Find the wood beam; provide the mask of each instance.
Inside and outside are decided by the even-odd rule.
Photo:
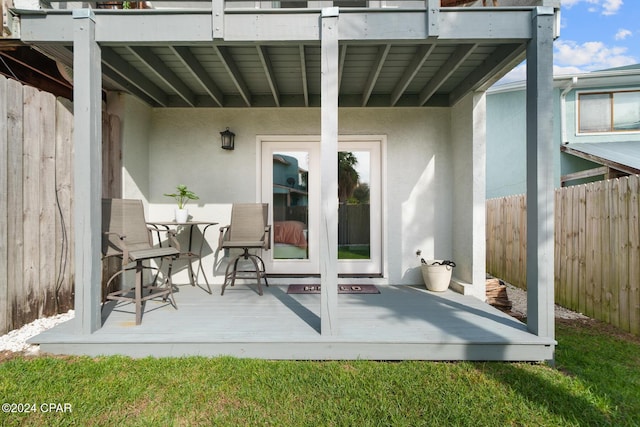
[[[280,107],[280,96],[276,81],[275,74],[268,51],[267,46],[258,45],[256,48],[266,76],[275,103],[277,107]]]
[[[195,100],[195,95],[177,75],[148,47],[134,46],[129,46],[126,48],[130,51],[154,73],[177,93],[186,103],[192,107],[196,105]]]
[[[339,54],[338,75],[338,87],[340,91],[341,86],[344,68],[346,57],[348,47],[347,43],[339,46]]]
[[[404,71],[403,75],[394,88],[391,95],[391,101],[390,105],[394,107],[398,101],[423,65],[426,60],[435,48],[435,44],[428,44],[426,45],[422,45],[417,48],[412,60],[408,67]]]
[[[166,105],[162,105],[158,103],[155,99],[149,96],[144,92],[139,89],[139,87],[131,83],[113,70],[112,68],[108,67],[103,67],[103,77],[108,79],[114,83],[122,87],[126,91],[139,98],[148,104],[153,107],[165,107],[169,105],[168,100]]]
[[[385,61],[388,54],[392,45],[386,44],[379,47],[378,50],[377,55],[366,82],[364,92],[362,96],[362,101],[361,105],[364,107],[367,103],[376,83]]]
[[[302,87],[304,102],[304,106],[307,107],[309,106],[309,90],[308,85],[307,66],[305,46],[301,44],[299,47],[300,63],[301,75]]]
[[[475,68],[449,95],[449,104],[454,105],[462,99],[467,94],[472,91],[486,89],[504,76],[500,74],[500,70],[511,69],[518,63],[522,62],[523,56],[527,46],[523,44],[516,45],[511,44],[498,47],[480,66]]]
[[[102,51],[102,63],[111,69],[125,80],[152,99],[161,106],[168,107],[168,97],[161,89],[130,64],[122,58],[110,48],[104,47]]]
[[[458,47],[442,66],[434,76],[420,92],[419,101],[419,105],[424,105],[459,67],[469,56],[477,46],[476,44],[465,44]]]
[[[587,170],[572,173],[561,176],[561,184],[563,187],[565,182],[597,176],[605,175],[609,174],[610,170],[608,167],[604,166],[603,167],[599,167]]]
[[[228,48],[224,46],[213,46],[233,82],[247,106],[251,106],[251,95],[249,90]]]
[[[223,106],[224,98],[222,91],[218,87],[210,76],[206,71],[199,60],[195,56],[187,46],[169,46],[170,50],[177,56],[194,77],[202,86],[213,100],[218,106]]]

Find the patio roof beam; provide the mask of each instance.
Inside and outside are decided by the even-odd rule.
[[[426,60],[435,48],[435,43],[423,45],[419,46],[411,62],[394,88],[392,92],[390,105],[395,106],[398,101],[423,65]]]
[[[143,93],[148,97],[161,106],[165,107],[169,105],[167,95],[157,86],[135,68],[122,58],[114,51],[108,47],[102,47],[102,63],[111,69],[139,91]]]
[[[468,93],[471,91],[482,89],[487,89],[494,83],[504,76],[497,73],[501,70],[514,68],[508,64],[516,65],[522,61],[526,47],[524,44],[518,45],[509,44],[498,47],[481,65],[473,70],[468,77],[463,80],[449,95],[450,101],[450,105],[454,105]]]
[[[231,54],[228,48],[224,46],[213,46],[233,82],[244,101],[246,105],[250,107],[252,103],[251,100],[251,94],[244,80],[241,75],[240,71]]]
[[[348,46],[346,43],[339,46],[339,53],[338,76],[338,89],[340,90],[341,87],[344,68],[346,57]]]
[[[301,43],[299,46],[300,61],[301,77],[302,87],[304,102],[304,106],[307,107],[309,106],[309,93],[307,73],[307,66],[305,46]]]
[[[188,47],[184,46],[169,46],[170,50],[178,57],[195,78],[202,86],[216,104],[222,107],[224,102],[224,95],[207,72],[202,65]]]
[[[477,46],[476,44],[465,44],[458,47],[442,66],[434,76],[420,92],[419,101],[420,106],[424,105],[471,54]]]
[[[108,79],[115,84],[121,86],[125,90],[138,97],[142,100],[148,104],[153,107],[160,107],[167,106],[170,104],[162,105],[153,98],[147,95],[146,93],[139,89],[139,87],[133,84],[111,68],[107,66],[102,68],[103,77]]]
[[[362,97],[362,101],[361,106],[366,106],[369,99],[377,81],[385,61],[392,45],[386,44],[379,47],[375,61],[372,67],[365,85],[365,90]]]
[[[153,53],[149,47],[133,46],[127,46],[128,49],[153,72],[177,93],[186,103],[192,107],[196,105],[194,94],[184,83],[158,56]]]
[[[525,41],[531,38],[530,14],[533,7],[500,8],[499,19],[488,19],[496,17],[497,13],[480,8],[440,8],[437,13],[430,14],[427,9],[379,9],[345,10],[341,12],[341,31],[339,39],[344,41],[355,40],[411,40],[422,41],[435,38],[435,31],[439,40],[464,41],[480,40]],[[99,9],[94,11],[97,18],[96,39],[99,43],[191,43],[210,42],[214,40],[212,10],[199,9],[131,11],[127,13],[113,10]],[[317,9],[236,9],[224,11],[224,28],[217,28],[215,39],[223,38],[226,42],[237,41],[318,42],[320,33]],[[25,43],[71,42],[73,37],[69,22],[71,10],[19,10],[21,38]]]
[[[269,54],[267,46],[260,45],[256,47],[260,61],[262,65],[275,103],[277,107],[280,107],[280,96],[275,77],[275,75]]]

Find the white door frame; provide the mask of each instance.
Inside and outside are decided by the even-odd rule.
[[[257,181],[258,200],[272,204],[273,184],[273,151],[304,151],[309,153],[309,227],[308,231],[309,251],[309,259],[296,259],[288,260],[273,259],[272,251],[263,252],[263,257],[268,271],[278,274],[306,275],[319,273],[319,209],[320,179],[318,173],[320,166],[320,135],[257,135],[256,140],[257,147],[256,152]],[[386,135],[340,135],[339,140],[339,150],[370,151],[370,201],[371,205],[370,260],[338,260],[338,274],[375,275],[384,274],[384,211],[384,167],[383,154],[386,147]],[[269,213],[269,223],[273,224],[271,207]]]

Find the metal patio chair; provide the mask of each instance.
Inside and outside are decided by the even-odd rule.
[[[172,305],[177,309],[173,293],[173,286],[171,278],[172,261],[179,255],[179,250],[171,246],[158,248],[153,246],[151,235],[145,221],[143,205],[141,200],[125,199],[102,199],[102,250],[103,260],[110,257],[117,257],[121,259],[121,269],[109,277],[106,284],[108,290],[112,281],[127,271],[135,270],[135,285],[132,289],[121,285],[121,290],[111,292],[106,295],[106,300],[127,301],[135,303],[136,317],[136,325],[141,324],[143,303],[152,298],[162,297],[165,302],[168,298]],[[160,285],[156,285],[163,260],[168,260],[168,271]],[[143,273],[145,269],[157,270],[149,284],[143,285]],[[157,268],[144,265],[145,262],[153,259],[160,259],[160,264]],[[169,234],[170,241],[175,237]]]
[[[267,224],[268,220],[268,203],[251,203],[249,204],[236,204],[232,205],[231,221],[229,225],[220,228],[219,246],[217,250],[226,249],[242,249],[243,253],[234,257],[227,266],[221,295],[224,295],[225,288],[229,285],[234,286],[236,278],[249,279],[255,277],[257,283],[259,295],[263,295],[261,284],[262,279],[267,287],[268,285],[264,263],[259,255],[250,253],[249,249],[269,250],[271,226]],[[241,259],[248,260],[253,264],[254,270],[239,270],[238,266]]]

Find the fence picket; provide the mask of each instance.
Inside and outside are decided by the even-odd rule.
[[[617,248],[612,248],[614,254],[618,254],[615,263],[618,265],[617,272],[618,296],[617,300],[618,312],[618,327],[627,331],[630,329],[629,320],[629,255],[629,208],[628,203],[629,197],[628,184],[628,180],[618,179],[618,191],[617,195],[618,199],[617,232],[617,236],[618,244]]]
[[[640,197],[638,197],[639,185],[640,176],[634,176],[629,178],[629,278],[629,331],[640,336],[640,242]]]
[[[73,307],[74,268],[73,259],[73,107],[70,101],[56,98],[50,94],[0,76],[0,240],[0,335],[17,328],[42,316],[67,311]],[[107,116],[102,126],[107,128],[110,162],[103,172],[109,176],[107,194],[120,198],[121,141],[120,122],[116,116]]]
[[[612,324],[640,336],[640,196],[640,176],[630,176],[623,178],[558,189],[555,195],[555,225],[554,248],[555,252],[554,275],[556,302],[568,308],[579,311],[589,316]],[[526,218],[526,199],[524,195],[487,200],[487,272],[526,290],[526,221],[520,219]]]

